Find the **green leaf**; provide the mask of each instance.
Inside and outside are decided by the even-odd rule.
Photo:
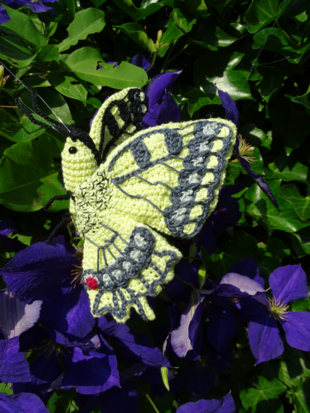
[[[199,267],[198,273],[199,287],[202,288],[206,281],[207,275],[206,267],[203,265]]]
[[[305,197],[301,196],[299,190],[295,184],[288,184],[290,185],[285,185],[281,187],[278,193],[279,197],[286,200],[291,203],[295,211],[299,215],[300,219],[304,221],[310,218],[310,196]]]
[[[11,395],[13,394],[13,390],[9,389],[10,385],[6,383],[0,383],[0,393],[10,394]]]
[[[9,36],[0,36],[0,57],[14,66],[19,68],[28,67],[36,55],[31,51],[21,39],[16,36],[7,35]]]
[[[69,34],[68,38],[66,39],[58,45],[58,51],[62,52],[70,48],[71,46],[76,45],[78,41],[86,39],[89,34],[98,33],[102,31],[105,26],[105,14],[103,11],[93,8],[88,8],[88,9],[77,12],[74,20],[67,29]]]
[[[255,238],[243,231],[235,230],[232,238],[228,236],[226,232],[222,243],[217,248],[215,252],[210,256],[207,255],[206,250],[202,248],[203,257],[206,263],[206,268],[208,268],[208,272],[211,271],[215,274],[217,278],[222,276],[226,274],[229,267],[246,258],[257,253],[257,244]]]
[[[306,299],[301,299],[290,303],[292,311],[296,312],[309,311],[310,309],[310,299],[308,298],[304,298]],[[309,371],[309,376],[310,374],[310,369]]]
[[[298,258],[300,258],[310,254],[310,232],[308,228],[306,228],[290,235],[292,242],[293,248]]]
[[[270,233],[275,229],[284,231],[289,233],[293,233],[310,225],[310,222],[306,223],[302,222],[296,213],[291,203],[286,200],[279,198],[277,192],[278,192],[281,181],[269,181],[268,183],[273,194],[277,199],[281,213],[276,209],[266,195],[264,195],[257,185],[254,185],[245,193],[244,198],[252,202],[245,211],[245,213],[252,217],[255,221],[262,224]]]
[[[176,8],[174,8],[170,16],[171,21],[175,22],[178,29],[185,33],[187,33],[191,31],[197,19],[195,19],[189,16],[186,16],[180,9]]]
[[[299,384],[298,388],[295,390],[294,395],[294,404],[296,405],[297,411],[299,413],[309,413],[310,407],[310,380],[308,380],[304,382]]]
[[[228,93],[234,100],[243,99],[252,99],[250,88],[248,82],[248,72],[232,69],[240,63],[245,54],[236,52],[233,53],[224,51],[216,52],[209,51],[195,61],[194,68],[195,85],[198,87],[203,89],[207,96],[214,97],[217,93],[217,88]],[[221,103],[219,99],[217,103]]]
[[[260,412],[271,413],[283,413],[283,407],[278,397],[286,390],[286,386],[279,381],[275,378],[269,382],[266,378],[260,376],[258,384],[254,388],[250,388],[240,391],[240,397],[241,401],[245,409],[249,409],[248,411],[252,413]]]
[[[69,107],[63,97],[56,91],[51,88],[42,88],[40,91],[40,95],[47,105],[39,99],[39,105],[44,112],[53,119],[59,122],[61,121],[64,123],[69,125],[74,123],[70,111]],[[32,98],[30,92],[26,91],[21,95],[21,99],[28,107],[32,107]],[[38,119],[42,121],[41,117],[37,117]]]
[[[281,179],[288,182],[293,181],[306,182],[310,183],[308,176],[308,168],[304,165],[297,161],[297,159],[292,155],[288,157],[284,154],[281,154],[276,157],[275,162],[268,165],[268,169],[264,168],[267,179]]]
[[[141,25],[137,23],[127,23],[120,26],[114,26],[119,29],[125,34],[141,46],[150,53],[156,52],[155,51],[155,46],[152,40],[149,38]]]
[[[54,61],[52,60],[58,61],[59,57],[59,54],[58,49],[56,45],[49,45],[41,48],[37,56],[36,55],[36,60],[38,60],[41,62],[49,62]]]
[[[279,0],[253,0],[247,11],[245,15],[245,20],[248,25],[248,29],[250,33],[255,33],[262,28],[281,16],[285,10],[292,0],[284,0],[284,1],[279,8]]]
[[[307,110],[308,114],[310,113],[310,103],[309,99],[310,95],[310,86],[307,91],[304,95],[296,97],[291,98],[292,102],[300,104],[304,106]]]
[[[286,97],[281,93],[275,99],[271,99],[268,106],[268,113],[275,130],[281,135],[285,145],[288,155],[294,149],[299,147],[310,132],[310,118],[305,108],[299,105],[292,103],[290,99]]]
[[[164,6],[168,6],[172,7],[174,3],[170,0],[167,0],[155,2],[145,2],[144,7],[138,8],[135,6],[132,0],[113,0],[116,5],[127,14],[135,21],[138,21],[150,15],[155,13],[159,10]]]
[[[58,171],[54,169],[52,156],[57,154],[60,155],[57,141],[44,134],[39,140],[15,144],[5,151],[5,155],[0,162],[0,202],[6,207],[18,211],[29,212],[36,211],[44,206],[49,199],[56,195],[66,194],[66,191],[61,189],[62,185],[57,179]],[[50,208],[54,212],[68,206],[68,202],[59,202]]]
[[[213,50],[217,50],[218,47],[228,47],[237,40],[237,38],[229,35],[222,30],[222,29],[217,26],[213,19],[208,19],[206,21],[201,22],[195,26],[191,33],[191,40],[196,44],[207,49]]]
[[[266,147],[270,149],[271,140],[269,136],[262,130],[256,127],[257,126],[253,123],[250,123],[246,124],[240,128],[240,133],[247,143],[256,147],[260,147],[261,146]]]
[[[281,239],[276,237],[272,237],[267,240],[265,244],[261,243],[258,244],[258,253],[255,259],[260,269],[264,274],[268,275],[281,265],[283,259],[287,256],[291,256],[291,251]]]
[[[161,374],[164,386],[165,386],[168,391],[170,390],[169,383],[168,372],[168,368],[166,366],[162,366],[161,369]]]
[[[46,45],[46,40],[37,29],[29,17],[23,13],[12,9],[2,4],[2,7],[4,7],[9,15],[11,19],[10,21],[6,23],[1,25],[1,30],[9,34],[15,33],[32,45],[37,47],[38,46],[42,46]]]
[[[80,84],[73,84],[73,82],[77,83],[77,79],[72,75],[58,74],[53,74],[53,73],[46,76],[51,84],[57,91],[65,96],[81,101],[86,106],[87,95],[88,93],[84,86]]]
[[[274,92],[281,87],[284,80],[284,73],[282,72],[281,74],[273,69],[269,69],[269,70],[263,72],[263,78],[258,87],[258,89],[260,92],[265,101],[268,103],[270,98],[273,93]]]
[[[0,118],[0,135],[11,141],[16,142],[25,142],[34,139],[44,133],[44,129],[37,125],[34,125],[29,119],[24,116],[19,120],[11,117],[2,112]]]
[[[85,47],[77,50],[70,55],[66,61],[66,63],[73,72],[81,79],[100,86],[108,86],[117,89],[123,89],[129,87],[142,87],[147,82],[148,78],[147,73],[142,69],[123,61],[118,67],[113,68],[113,65],[101,63],[105,68],[96,71],[97,62],[102,59],[100,53],[94,49],[89,47]]]
[[[254,49],[259,49],[262,47],[267,50],[284,55],[290,63],[298,64],[301,58],[310,48],[310,43],[305,43],[304,45],[300,46],[290,37],[281,30],[277,28],[268,28],[261,30],[253,36],[254,43],[252,47]]]
[[[209,13],[208,10],[208,9],[204,0],[184,0],[185,5],[186,9],[190,15],[197,17],[207,17]]]

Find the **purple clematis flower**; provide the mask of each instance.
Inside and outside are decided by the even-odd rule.
[[[239,152],[239,140],[237,139],[234,149],[238,159],[242,167],[246,170],[249,175],[257,184],[260,187],[264,194],[268,197],[275,207],[279,210],[277,202],[270,189],[268,185],[264,180],[261,175],[254,173],[251,169],[248,161],[241,156]],[[236,104],[233,100],[228,93],[218,90],[221,101],[226,113],[226,119],[231,120],[238,128],[239,120],[239,112]]]
[[[5,245],[9,251],[18,252],[26,248],[26,245],[20,242],[19,240],[10,238],[7,236],[9,235],[15,230],[15,226],[13,220],[11,219],[6,219],[4,220],[0,220],[0,244]],[[0,11],[0,16],[1,14],[1,9]]]
[[[44,405],[44,404],[36,395],[28,393],[22,393],[14,395],[8,395],[0,392],[0,411],[3,413],[48,413],[48,411]]]
[[[114,386],[119,386],[119,376],[116,357],[112,349],[106,342],[101,335],[91,334],[82,339],[72,336],[62,334],[56,330],[34,326],[33,328],[24,333],[20,337],[21,349],[25,351],[31,351],[31,354],[35,356],[30,362],[30,368],[31,380],[27,383],[18,383],[13,386],[14,392],[30,392],[35,394],[45,401],[51,396],[53,390],[75,388],[80,394],[91,394],[103,392]]]
[[[215,232],[224,230],[228,227],[235,226],[238,222],[242,215],[239,209],[239,204],[237,199],[231,197],[244,189],[244,185],[230,185],[232,186],[223,185],[219,193],[219,199],[216,208],[207,220],[199,234],[197,244],[199,248],[203,246],[211,256],[215,248]]]
[[[279,332],[278,323],[281,325],[285,333],[288,344],[294,348],[305,351],[310,351],[310,312],[301,312],[297,313],[289,311],[289,302],[301,299],[308,297],[309,291],[305,271],[298,265],[289,265],[287,266],[278,268],[269,276],[269,283],[274,296],[268,300],[265,294],[251,298],[244,298],[240,300],[241,310],[245,319],[249,322],[248,331],[250,346],[253,354],[256,360],[256,364],[273,359],[281,355],[285,349]]]
[[[147,128],[171,122],[179,122],[180,118],[180,110],[179,106],[168,91],[182,71],[175,71],[173,72],[168,72],[162,73],[152,78],[151,82],[146,86],[145,94],[148,111],[142,121],[142,127]]]
[[[131,63],[136,66],[140,67],[146,71],[151,65],[151,63],[144,55],[140,54],[135,56],[134,56]]]
[[[37,0],[3,0],[3,3],[7,6],[14,9],[18,9],[24,6],[26,6],[30,8],[34,13],[40,13],[48,11],[54,14],[56,14],[55,10],[51,7],[47,7],[42,3],[49,3],[54,2],[59,0],[45,0],[41,1]],[[0,5],[0,24],[4,24],[11,20],[6,10]]]
[[[208,400],[200,400],[196,403],[192,402],[187,403],[183,405],[178,408],[176,413],[235,413],[235,406],[234,401],[230,393],[221,400],[214,400],[216,399]]]
[[[29,305],[23,303],[16,299],[15,295],[3,289],[0,293],[0,312],[1,316],[0,325],[0,381],[16,383],[19,382],[26,382],[30,380],[29,366],[23,354],[19,352],[19,340],[18,336],[32,327],[39,317],[41,305],[41,301],[36,301]]]
[[[43,242],[36,243],[15,255],[12,259],[0,272],[3,276],[9,290],[15,293],[16,298],[20,299],[23,303],[31,303],[37,300],[42,300],[42,307],[39,321],[49,327],[59,331],[81,337],[85,337],[92,329],[95,323],[90,311],[88,295],[80,283],[74,287],[71,283],[73,279],[71,271],[80,266],[80,262],[74,257],[75,249],[69,244],[65,242],[63,237],[60,236],[54,239],[50,245]]]
[[[109,316],[103,316],[98,321],[98,326],[104,337],[110,340],[109,341],[120,353],[124,361],[129,364],[141,363],[145,366],[155,367],[159,368],[163,366],[171,367],[168,360],[156,346],[152,344],[146,336],[140,335],[132,332],[126,324],[118,323]]]

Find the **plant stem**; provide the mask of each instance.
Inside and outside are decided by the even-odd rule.
[[[149,401],[154,409],[156,413],[160,413],[159,412],[154,403],[150,397],[146,392],[145,394],[146,396]]]
[[[155,51],[154,54],[153,59],[151,65],[146,71],[147,72],[151,70],[154,65],[156,60],[157,54]]]
[[[184,280],[177,275],[175,273],[175,277],[183,283],[189,285],[192,289],[196,290],[196,287],[192,284]]]

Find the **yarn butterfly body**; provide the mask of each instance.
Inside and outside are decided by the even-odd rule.
[[[143,93],[137,89],[127,89],[110,97],[103,105],[94,119],[90,133],[91,143],[72,136],[67,139],[62,155],[62,163],[65,186],[70,195],[70,212],[77,231],[84,240],[84,252],[82,282],[89,296],[92,314],[98,317],[110,312],[117,321],[124,322],[129,318],[131,306],[146,320],[153,320],[155,316],[147,301],[147,296],[156,296],[162,289],[162,285],[169,282],[174,277],[174,267],[181,257],[181,253],[167,241],[165,235],[186,238],[191,238],[198,234],[205,220],[215,208],[219,191],[224,181],[226,167],[236,139],[236,127],[232,122],[221,119],[202,120],[167,124],[143,130],[138,130],[146,110]],[[105,162],[99,161],[106,157]]]

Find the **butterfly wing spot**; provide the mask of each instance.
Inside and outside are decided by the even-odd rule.
[[[202,179],[201,185],[209,185],[209,184],[214,182],[215,181],[215,177],[213,173],[209,172],[207,172]]]
[[[190,236],[195,230],[196,226],[196,224],[194,223],[189,223],[184,226],[183,231],[185,234]]]
[[[212,151],[213,152],[218,152],[222,150],[224,145],[223,140],[216,140],[213,142]]]
[[[199,217],[203,214],[203,209],[201,205],[195,205],[192,209],[190,213],[189,218],[190,220],[194,220]]]
[[[144,142],[140,140],[141,141],[133,142],[130,147],[130,148],[137,165],[142,168],[145,168],[149,163],[150,158],[151,156],[150,152]]]

